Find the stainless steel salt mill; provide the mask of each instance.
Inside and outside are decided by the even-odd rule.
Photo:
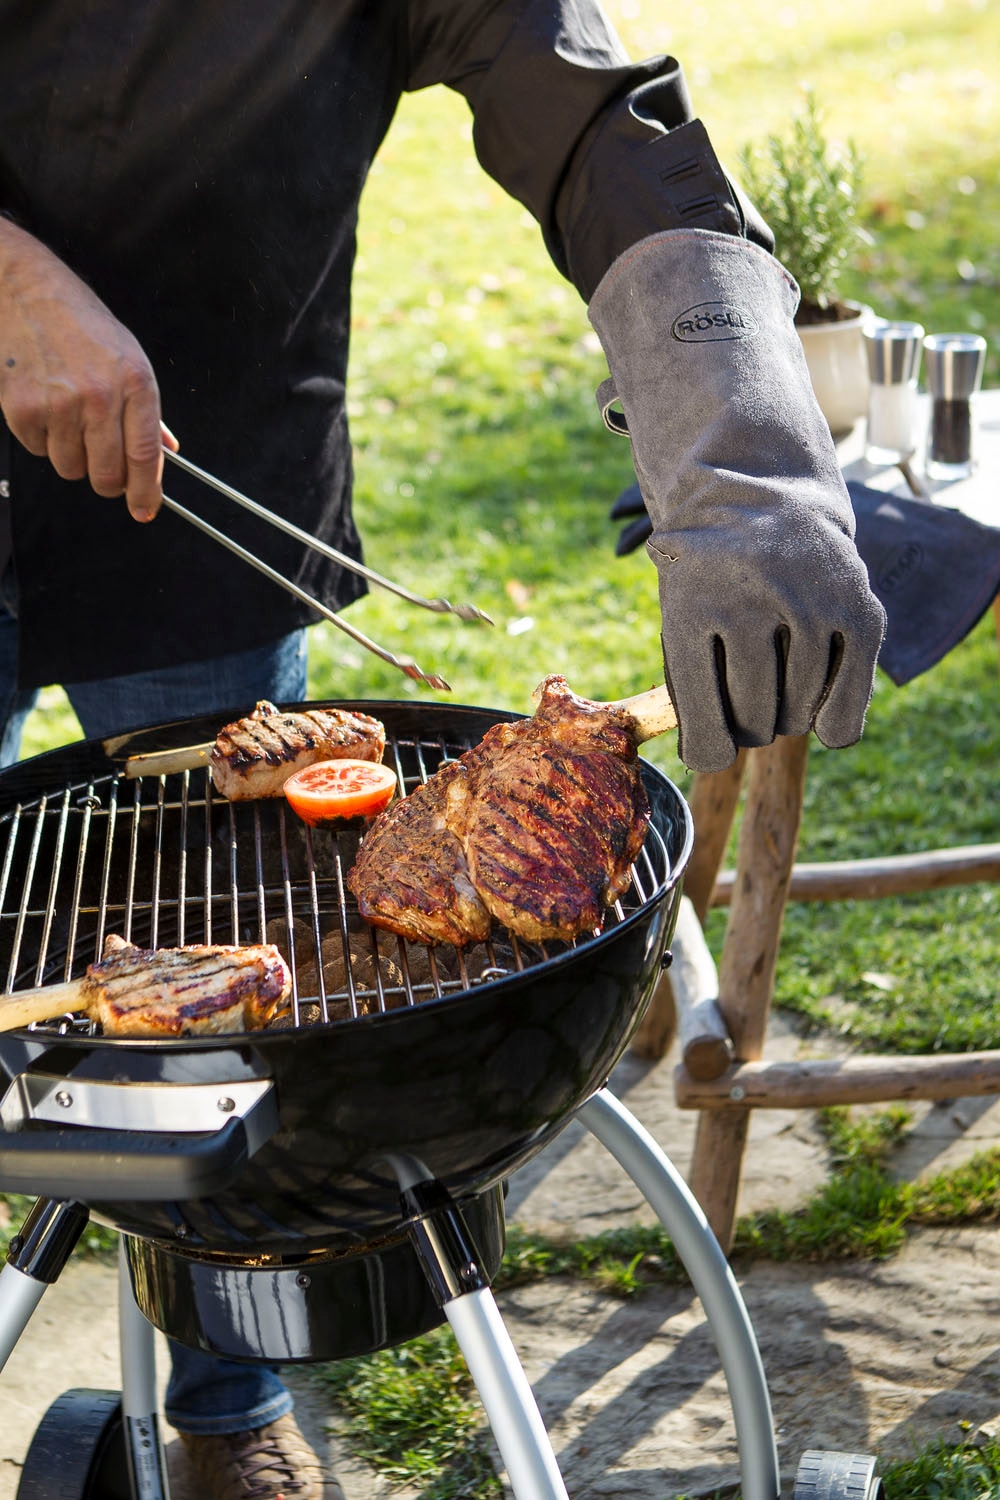
[[[904,321],[880,321],[863,330],[868,362],[870,385],[865,457],[871,464],[895,465],[913,455],[918,445],[918,413],[917,382],[924,329],[919,323]]]
[[[929,479],[952,480],[968,477],[974,464],[974,400],[981,384],[987,342],[979,335],[968,333],[941,333],[926,336],[924,343],[926,381],[931,399],[931,410],[925,466]]]

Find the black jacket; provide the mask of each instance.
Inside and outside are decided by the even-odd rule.
[[[163,414],[190,458],[349,554],[361,554],[351,512],[351,460],[344,400],[357,209],[365,178],[403,92],[441,82],[462,92],[473,111],[475,149],[484,168],[536,217],[555,265],[587,299],[610,262],[634,241],[659,229],[691,224],[768,241],[763,226],[747,219],[691,110],[679,64],[666,57],[631,65],[594,0],[203,0],[195,6],[158,0],[0,0],[0,205],[80,274],[144,346],[160,384]],[[9,470],[20,622],[22,686],[95,679],[253,646],[311,619],[311,611],[167,512],[145,528],[131,521],[123,504],[96,497],[85,482],[69,484],[11,440]],[[334,609],[359,595],[358,580],[171,471],[169,489]]]

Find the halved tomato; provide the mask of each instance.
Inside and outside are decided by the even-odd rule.
[[[332,821],[362,816],[371,817],[384,809],[398,790],[397,776],[390,768],[380,763],[350,759],[335,759],[314,763],[295,774],[284,783],[284,795],[295,812],[309,825],[318,826]]]

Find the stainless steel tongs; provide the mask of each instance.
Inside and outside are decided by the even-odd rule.
[[[291,522],[271,511],[165,446],[165,457],[180,468],[212,487],[243,508],[347,569],[394,593],[408,602],[437,613],[451,613],[466,621],[494,622],[484,611],[469,603],[454,605],[444,598],[427,599],[388,579],[311,535]],[[311,607],[365,648],[412,679],[422,681],[435,689],[450,691],[450,685],[439,675],[425,673],[412,658],[398,656],[379,645],[303,589],[204,519],[164,494],[164,505],[212,538],[275,583]]]

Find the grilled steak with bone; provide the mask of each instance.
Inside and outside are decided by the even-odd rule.
[[[83,978],[9,996],[0,1000],[0,1032],[75,1011],[82,1011],[101,1024],[105,1035],[164,1038],[194,1035],[218,1035],[259,1029],[267,1024],[284,1005],[291,993],[291,972],[275,945],[196,945],[148,950],[132,945],[116,935],[108,935],[101,960],[89,966]]]
[[[454,781],[466,773],[462,760],[445,763],[428,781],[394,803],[376,819],[362,841],[358,858],[347,877],[348,888],[357,896],[362,917],[416,943],[463,945],[485,939],[491,927],[491,915],[473,884],[463,843],[447,823],[449,791]]]
[[[642,741],[677,724],[664,689],[606,705],[575,696],[561,676],[548,676],[536,691],[537,707],[533,718],[493,726],[478,744],[387,809],[367,832],[347,881],[365,920],[418,942],[464,944],[485,939],[493,918],[524,940],[566,939],[601,929],[606,910],[628,887],[631,865],[642,847],[650,814],[636,750]]]

